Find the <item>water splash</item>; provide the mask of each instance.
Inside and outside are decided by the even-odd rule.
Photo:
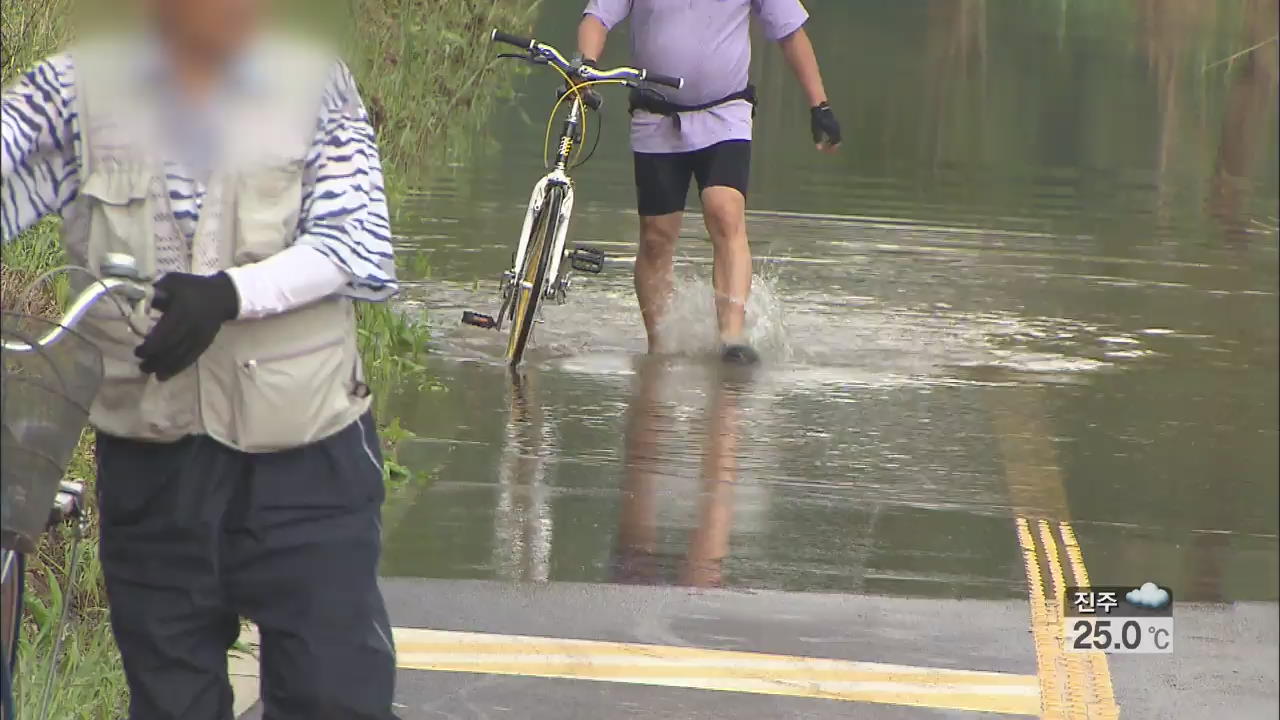
[[[673,294],[666,314],[659,324],[659,331],[673,353],[681,355],[696,355],[716,352],[720,346],[715,310],[715,292],[710,278],[700,273],[678,272],[673,285]],[[791,357],[784,318],[785,314],[784,303],[773,278],[760,274],[754,274],[746,314],[746,333],[748,340],[766,360],[785,361]]]

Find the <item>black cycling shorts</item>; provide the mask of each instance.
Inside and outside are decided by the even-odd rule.
[[[746,197],[750,167],[750,140],[728,140],[695,151],[676,153],[634,153],[634,168],[638,213],[642,216],[663,215],[684,210],[691,178],[696,179],[699,192],[710,186],[728,186],[738,190]]]

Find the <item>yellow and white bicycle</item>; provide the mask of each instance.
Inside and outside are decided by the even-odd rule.
[[[543,300],[564,300],[570,287],[572,270],[595,274],[603,270],[604,254],[596,248],[580,247],[568,252],[565,247],[574,198],[574,186],[569,174],[575,166],[575,149],[580,149],[586,128],[589,96],[584,90],[596,85],[618,85],[634,88],[650,83],[679,89],[684,84],[682,79],[631,67],[620,67],[604,70],[573,63],[551,45],[493,30],[491,41],[506,43],[521,49],[521,53],[498,56],[551,67],[562,76],[567,88],[553,107],[548,122],[544,148],[544,158],[550,148],[551,130],[560,104],[570,99],[569,110],[561,129],[548,172],[534,186],[511,266],[501,277],[501,308],[495,317],[465,310],[462,320],[465,324],[509,332],[505,359],[511,367],[520,364],[527,346]]]

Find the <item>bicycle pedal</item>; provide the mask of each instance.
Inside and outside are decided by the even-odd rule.
[[[493,317],[483,314],[470,311],[464,311],[462,318],[463,323],[486,329],[492,329],[497,326],[497,322]]]
[[[578,247],[570,255],[571,268],[578,271],[596,274],[601,272],[604,266],[605,256],[604,252],[598,249],[589,247]]]

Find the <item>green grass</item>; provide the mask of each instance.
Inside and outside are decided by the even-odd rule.
[[[429,13],[424,13],[422,0],[363,0],[354,4],[349,42],[357,51],[348,53],[365,102],[377,131],[392,194],[423,183],[435,165],[451,155],[445,147],[462,147],[474,124],[484,117],[495,98],[511,93],[509,81],[497,79],[495,58],[497,51],[487,35],[494,26],[520,33],[531,28],[538,0],[431,0]]]
[[[47,218],[27,231],[18,241],[5,246],[0,256],[0,306],[6,311],[47,317],[52,315],[69,299],[69,284],[65,275],[54,276],[40,288],[32,288],[32,284],[44,272],[63,264],[64,258],[58,235],[59,221],[55,218]]]
[[[374,389],[374,412],[379,421],[379,432],[383,447],[384,462],[383,471],[384,482],[412,480],[417,474],[398,462],[398,449],[401,442],[411,437],[413,433],[401,427],[398,417],[390,416],[385,419],[386,399],[391,396],[389,389],[410,385],[425,369],[428,334],[425,321],[417,319],[386,303],[357,305],[357,328],[360,351],[363,359],[367,385]]]
[[[61,663],[50,700],[48,717],[71,720],[112,720],[125,716],[128,705],[128,688],[121,670],[119,653],[110,630],[107,610],[102,607],[77,610],[60,649]],[[36,597],[28,593],[27,616],[15,679],[17,717],[38,718],[53,647],[52,627],[60,607],[51,603],[46,610],[39,609],[50,595]]]
[[[24,72],[44,57],[54,52],[64,43],[72,23],[71,13],[74,0],[6,0],[0,3],[0,32],[5,40],[0,46],[0,79],[6,85],[20,73]]]
[[[348,21],[347,57],[378,132],[389,197],[393,206],[405,190],[425,182],[431,169],[463,146],[470,129],[482,118],[493,99],[510,92],[508,81],[491,79],[493,49],[484,34],[495,25],[516,33],[528,30],[539,0],[348,0],[342,4]],[[53,627],[66,601],[72,605],[50,717],[92,720],[118,718],[126,713],[128,693],[110,626],[94,525],[83,542],[80,578],[73,598],[64,593],[70,557],[70,528],[45,538],[28,562],[27,614],[24,620],[15,682],[20,717],[35,717],[53,652]],[[424,474],[398,462],[398,446],[413,436],[396,417],[382,414],[392,387],[434,392],[422,379],[428,334],[425,318],[385,303],[357,305],[359,343],[369,385],[374,389],[384,450],[384,475],[389,495],[406,492],[426,481]],[[69,300],[66,279],[55,280],[20,308],[16,304],[33,278],[65,262],[58,240],[58,220],[45,219],[4,248],[0,261],[0,295],[5,309],[50,316]],[[68,17],[75,0],[5,0],[0,6],[4,42],[0,54],[0,75],[4,84],[65,44],[73,22]],[[87,430],[67,474],[89,484],[87,496],[93,506],[93,434]],[[418,252],[400,257],[401,273],[418,279],[430,274],[424,255]]]
[[[127,709],[127,686],[120,668],[120,657],[111,632],[96,538],[96,528],[91,528],[79,547],[80,563],[74,595],[68,597],[67,589],[74,545],[71,527],[63,527],[55,537],[47,537],[35,557],[29,559],[24,619],[15,676],[16,704],[19,717],[38,717],[56,640],[55,629],[67,603],[72,605],[59,654],[61,661],[49,705],[49,717],[91,720],[122,717]],[[85,449],[91,444],[90,434],[86,433]]]

